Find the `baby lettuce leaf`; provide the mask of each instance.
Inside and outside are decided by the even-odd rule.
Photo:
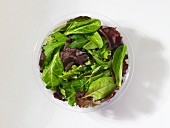
[[[94,43],[98,48],[102,48],[103,46],[103,41],[101,37],[98,32],[96,32],[92,34],[88,34],[87,33],[86,38],[90,40],[90,42]]]
[[[60,87],[61,88],[59,88],[62,95],[66,98],[66,93],[65,89],[64,89]]]
[[[61,41],[62,42],[66,40],[67,40],[67,36],[59,32],[56,32],[51,34],[47,37],[46,37],[45,41],[44,39],[45,44],[51,43],[55,43],[59,41],[60,42]]]
[[[113,51],[119,46],[122,45],[122,37],[118,31],[117,32],[116,28],[110,27],[103,27],[105,28],[101,28],[97,31],[101,34],[99,35],[102,35],[107,38],[107,40],[109,44],[109,48],[112,52]]]
[[[105,59],[108,59],[108,56],[111,55],[111,51],[109,49],[107,44],[105,44],[102,48],[97,51],[98,55],[99,53],[101,57]]]
[[[49,36],[45,38],[44,43],[46,44],[54,42],[53,41],[53,39],[50,34]]]
[[[98,48],[97,47],[94,43],[90,43],[92,42],[86,44],[83,48],[87,50],[94,49],[95,49],[95,50],[92,50],[94,51],[89,53],[93,56],[94,56],[94,55],[99,58],[103,58],[104,60],[108,59],[108,56],[111,55],[111,52],[108,47],[107,39],[103,37],[102,39],[103,41],[103,47],[98,49],[97,49],[94,48]]]
[[[75,21],[69,26],[64,34],[66,35],[75,34],[83,34],[92,33],[96,31],[100,28],[101,24],[100,20],[96,19],[90,19],[88,20],[81,21],[79,22]]]
[[[59,31],[63,32],[67,30],[67,29],[70,25],[71,24],[75,21],[79,22],[84,20],[91,19],[90,17],[86,16],[80,16],[78,17],[77,17],[73,19],[68,20],[66,24],[60,26],[54,29],[53,32],[58,32]]]
[[[67,20],[67,24],[70,24],[74,22],[74,21],[79,22],[85,20],[92,19],[90,17],[86,16],[80,16],[69,20],[68,22]]]
[[[87,50],[99,48],[95,45],[97,44],[94,44],[94,43],[90,41],[90,42],[87,43],[82,47]]]
[[[106,62],[100,59],[99,60],[99,55],[89,50],[88,49],[88,53],[90,53],[93,57],[98,65],[103,65],[104,66],[105,64],[105,68],[109,68],[111,64],[111,61]]]
[[[102,70],[102,66],[97,66],[97,67],[93,69],[92,74],[93,75],[94,75],[99,71],[100,71],[101,68]]]
[[[88,79],[89,78],[85,78],[83,77],[82,79],[78,79],[74,80],[71,82],[71,86],[75,89],[76,92],[81,91],[86,91],[84,89],[86,88],[84,87],[86,83],[86,82]]]
[[[40,71],[42,74],[44,67],[44,63],[45,55],[42,49],[39,61]]]
[[[57,86],[62,82],[62,79],[57,76],[60,75],[61,75],[64,70],[63,64],[61,60],[60,59],[60,55],[59,57],[60,51],[59,47],[57,51],[57,52],[54,56],[50,64],[48,66],[47,65],[43,71],[42,76],[42,80],[47,84],[48,88],[52,87]]]
[[[96,80],[90,84],[88,92],[86,93],[84,97],[86,98],[87,97],[92,97],[97,100],[101,99],[105,97],[114,91],[116,87],[115,83],[113,81],[112,77],[104,77],[100,78]]]
[[[76,93],[73,87],[68,84],[67,85],[63,85],[62,90],[63,88],[62,92],[64,96],[67,100],[69,105],[74,106],[74,105],[76,102],[75,97]]]
[[[74,106],[76,102],[75,96],[76,94],[76,92],[71,92],[71,96],[70,94],[68,98],[67,97],[68,103],[69,105]]]
[[[94,49],[98,48],[98,46],[94,43],[90,41],[90,42],[87,43],[82,47],[87,50]],[[106,44],[107,43],[107,39],[103,37],[102,36],[103,44]],[[104,52],[105,56],[108,56],[105,54]],[[103,47],[102,48],[103,50]]]
[[[72,35],[72,37],[71,35],[72,43],[67,46],[67,48],[82,48],[88,41],[88,39],[83,35]]]
[[[63,99],[62,95],[60,91],[55,92],[53,94],[54,98],[61,100],[63,100]]]
[[[70,81],[71,82],[62,82],[63,88],[66,89],[67,87],[70,88],[70,85],[76,92],[79,91],[84,91],[84,86],[86,82],[88,79],[89,78],[84,78],[83,76],[83,78]]]
[[[123,45],[118,47],[115,51],[113,55],[112,64],[112,68],[114,72],[116,79],[116,84],[117,86],[121,86],[122,79],[122,75],[123,61],[127,50],[127,46],[125,44]]]
[[[43,47],[44,52],[45,56],[44,64],[47,65],[49,65],[47,64],[51,61],[52,57],[52,54],[56,48],[61,46],[64,45],[67,39],[67,37],[65,35],[58,32],[51,35],[51,36],[53,39],[53,43],[49,43],[44,46]]]
[[[58,76],[61,78],[66,81],[68,81],[68,77],[69,78],[75,77],[75,75],[79,75],[80,74],[83,69],[84,71],[84,68],[86,68],[81,65],[77,67],[76,65],[73,65],[71,69],[68,71],[67,72],[65,71],[62,72],[62,75]]]
[[[59,47],[65,44],[65,42],[58,42],[56,43],[51,43],[44,46],[43,46],[45,57],[45,62],[46,60],[48,65],[49,60],[50,62],[52,58],[52,54],[55,48]]]
[[[53,30],[53,32],[65,31],[66,29],[64,31],[64,29],[66,26],[66,24],[62,24],[64,25],[61,25]]]
[[[97,74],[104,73],[103,76],[104,76],[108,76],[112,73],[108,72],[109,70],[108,68],[106,71],[105,66],[98,66],[97,68],[93,69],[92,73],[91,74],[92,76],[96,76]],[[107,75],[105,75],[105,74],[106,74]]]
[[[87,78],[83,78],[81,79],[73,80],[69,82],[62,82],[61,84],[63,85],[62,89],[62,93],[68,101],[68,102],[71,106],[75,106],[74,105],[76,102],[75,97],[76,99],[75,95],[76,97],[76,92],[81,91],[83,91],[85,87],[84,87],[87,80]]]
[[[89,78],[88,83],[90,84],[94,81],[101,77],[109,77],[111,74],[110,70],[105,70],[107,71],[103,71],[102,73],[94,75],[92,74],[93,75]]]
[[[61,32],[55,32],[57,33],[52,33],[51,36],[53,38],[54,42],[58,41],[65,42],[67,40],[67,36],[64,36],[66,35],[59,33]]]
[[[90,24],[94,19],[86,19],[88,20],[78,21],[73,21],[67,29],[67,30],[71,30],[82,26]]]
[[[87,57],[86,52],[84,52],[78,49],[74,48],[64,48],[62,52],[61,51],[61,55],[60,57],[65,67],[65,70],[68,71],[71,67],[73,64],[78,65],[82,65],[87,61]],[[72,62],[74,63],[71,63]]]

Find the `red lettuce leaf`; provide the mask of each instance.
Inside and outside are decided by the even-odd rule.
[[[40,68],[40,71],[42,74],[43,70],[43,62],[45,58],[45,53],[44,55],[43,49],[40,56],[39,64]]]
[[[99,34],[107,38],[109,44],[109,48],[112,52],[113,51],[119,46],[123,44],[122,41],[122,37],[118,31],[117,32],[116,28],[110,27],[103,27],[105,28],[101,28],[98,30]]]
[[[54,98],[64,101],[65,101],[65,100],[62,96],[61,92],[57,92],[53,93],[54,97]]]
[[[106,101],[110,101],[111,98],[115,96],[114,95],[117,93],[115,92],[114,92],[110,94],[104,98],[101,99],[101,102]]]
[[[61,51],[61,55],[60,57],[62,61],[64,64],[65,70],[66,70],[68,71],[71,67],[73,64],[78,65],[82,65],[87,61],[87,57],[86,52],[82,52],[81,50],[75,48],[69,49],[71,48],[64,48],[62,52]]]

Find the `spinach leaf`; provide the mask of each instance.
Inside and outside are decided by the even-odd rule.
[[[60,59],[59,53],[60,55],[60,51],[59,47],[56,54],[55,54],[53,59],[49,65],[45,67],[45,69],[43,71],[42,76],[42,80],[47,84],[48,88],[55,86],[58,86],[62,81],[62,79],[57,76],[60,75],[61,75],[64,69],[63,64]]]
[[[124,43],[124,45],[118,47],[115,51],[113,55],[112,64],[112,68],[114,72],[116,79],[116,84],[117,86],[121,86],[122,76],[123,61],[124,58],[127,50],[127,47]]]
[[[86,93],[84,97],[92,97],[96,99],[97,100],[101,99],[105,97],[111,93],[115,90],[116,86],[113,81],[112,77],[103,77],[101,78],[100,78],[96,80],[90,84],[88,92]]]
[[[81,21],[79,22],[75,21],[69,26],[64,34],[66,35],[75,34],[83,34],[92,33],[96,31],[100,28],[101,24],[100,20],[96,19],[90,19],[88,20]]]
[[[68,48],[81,48],[88,42],[87,38],[83,35],[73,35],[71,37],[72,41],[73,42],[66,47]]]
[[[90,40],[90,42],[94,43],[98,48],[102,48],[103,46],[103,41],[101,37],[98,32],[96,32],[92,34],[88,34],[87,33],[86,38]]]

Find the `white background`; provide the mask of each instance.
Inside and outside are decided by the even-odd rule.
[[[170,81],[170,25],[170,0],[84,0],[16,0],[0,0],[0,128],[73,128],[87,128],[96,127],[101,128],[105,127],[109,128],[114,127],[137,128],[148,128],[152,127],[157,128],[169,128],[170,101],[169,89]],[[38,87],[33,75],[32,66],[32,58],[34,46],[40,37],[45,36],[61,16],[71,12],[83,11],[85,10],[100,13],[109,17],[118,23],[124,30],[131,42],[134,53],[135,65],[134,74],[130,85],[126,93],[114,104],[102,111],[87,113],[78,113],[69,111],[58,107],[45,96]]]

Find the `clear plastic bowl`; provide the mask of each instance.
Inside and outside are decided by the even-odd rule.
[[[46,84],[42,81],[41,76],[41,74],[39,70],[39,60],[41,52],[41,48],[44,43],[44,39],[47,37],[42,37],[36,44],[35,49],[34,47],[33,62],[33,69],[36,80],[37,81],[39,86],[42,91],[55,105],[65,109],[77,112],[94,112],[94,111],[103,109],[112,104],[116,102],[115,101],[119,99],[120,97],[125,91],[129,85],[130,82],[132,77],[133,71],[133,53],[129,40],[123,31],[117,23],[116,23],[111,19],[107,17],[97,13],[87,12],[76,12],[74,13],[68,14],[58,18],[58,21],[56,21],[56,26],[49,32],[47,32],[47,36],[58,26],[62,25],[62,24],[66,23],[67,20],[74,18],[78,16],[88,16],[92,18],[96,18],[100,20],[101,20],[102,24],[103,25],[107,26],[116,27],[119,32],[120,32],[123,39],[122,39],[124,44],[126,44],[128,49],[127,50],[128,58],[127,62],[129,65],[127,72],[124,78],[123,77],[124,81],[121,88],[118,90],[113,98],[111,98],[109,102],[105,102],[95,107],[84,108],[80,108],[77,106],[72,107],[66,102],[64,102],[54,98],[53,95],[53,94],[50,90],[46,89]]]

